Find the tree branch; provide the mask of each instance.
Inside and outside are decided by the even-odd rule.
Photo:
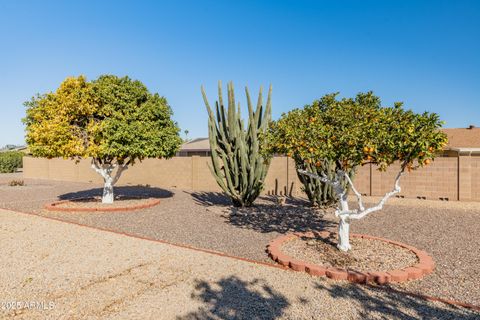
[[[404,161],[401,166],[401,169],[396,177],[393,190],[385,194],[378,204],[365,210],[361,194],[356,190],[350,177],[343,170],[338,170],[334,181],[330,180],[323,172],[321,176],[307,171],[299,169],[299,173],[319,180],[332,186],[335,192],[342,201],[346,195],[346,189],[342,188],[338,178],[339,175],[345,177],[346,181],[351,187],[357,198],[359,209],[341,211],[340,209],[336,210],[335,215],[340,217],[345,216],[351,219],[360,219],[372,212],[381,210],[388,199],[397,193],[401,192],[401,188],[399,184],[400,180],[403,175],[408,162]]]
[[[297,171],[301,174],[309,176],[309,177],[317,179],[332,186],[336,195],[339,197],[340,202],[346,201],[346,189],[343,188],[340,181],[339,176],[343,177],[344,176],[349,176],[342,170],[337,170],[335,174],[335,179],[333,180],[329,179],[322,171],[321,176],[312,173],[305,170],[300,169]],[[356,213],[356,210],[352,211],[353,210],[342,211],[342,209],[338,207],[336,211],[335,210],[335,215],[338,216],[341,214],[350,213]]]
[[[106,180],[111,178],[111,174],[114,169],[119,165],[117,164],[105,163],[101,164],[101,159],[93,158],[92,157],[92,162],[91,167]],[[120,172],[124,170],[126,168],[123,168]]]
[[[330,184],[332,187],[334,182],[329,179],[327,177],[323,172],[321,177],[318,175],[302,169],[298,169],[298,171],[300,174],[308,176],[312,178],[320,180],[322,182]]]
[[[93,169],[100,175],[105,179],[107,178],[107,177],[104,170],[102,166],[96,158],[92,158],[91,165],[92,169]]]
[[[112,181],[112,185],[114,185],[119,179],[121,175],[124,170],[128,169],[128,165],[120,165],[117,170],[115,175]]]
[[[365,209],[363,204],[363,200],[362,196],[356,189],[353,183],[348,174],[345,174],[345,177],[348,183],[349,184],[350,184],[351,189],[354,193],[356,195],[359,208],[360,211],[364,211]]]
[[[399,184],[400,180],[404,173],[406,165],[406,163],[404,163],[396,177],[393,190],[385,194],[384,196],[379,202],[376,206],[365,209],[353,214],[348,214],[349,218],[351,219],[355,219],[357,220],[362,218],[369,214],[369,213],[381,210],[388,199],[394,195],[400,192],[401,192],[401,188]],[[341,216],[344,213],[340,213]]]

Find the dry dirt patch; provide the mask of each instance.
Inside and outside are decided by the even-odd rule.
[[[327,239],[321,238],[296,237],[286,242],[281,246],[281,251],[287,255],[299,260],[327,267],[336,267],[346,269],[352,269],[358,271],[368,271],[372,270],[385,272],[391,270],[400,269],[414,265],[419,261],[416,256],[412,251],[379,240],[358,238],[351,238],[350,242],[352,247],[351,251],[347,252],[342,252],[336,248],[336,240],[329,238]]]

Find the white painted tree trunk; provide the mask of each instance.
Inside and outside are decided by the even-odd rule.
[[[109,204],[114,203],[114,192],[113,188],[115,183],[117,182],[121,174],[125,169],[129,169],[127,165],[122,165],[118,166],[117,164],[101,164],[97,159],[92,159],[92,163],[91,167],[99,174],[101,175],[104,180],[104,185],[102,199],[102,203]],[[116,173],[112,178],[112,172],[117,166],[118,168]]]
[[[104,186],[102,199],[102,203],[107,204],[112,204],[114,200],[114,196],[112,180],[111,176],[104,178]]]
[[[349,240],[350,221],[348,216],[340,216],[340,219],[338,229],[338,243],[337,247],[342,251],[347,251],[351,249],[351,246]],[[341,208],[341,211],[344,212],[349,210],[348,203],[345,195],[339,200]]]

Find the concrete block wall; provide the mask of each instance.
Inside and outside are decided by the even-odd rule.
[[[470,162],[470,179],[471,193],[470,191],[471,200],[476,201],[480,201],[480,156],[476,156],[478,157],[471,157]]]
[[[429,166],[405,174],[401,182],[402,191],[400,195],[409,198],[423,197],[434,200],[442,198],[450,200],[480,201],[480,156],[461,155],[457,157],[439,157]],[[209,157],[192,156],[194,157],[176,157],[167,160],[161,159],[148,159],[136,164],[125,171],[119,181],[120,185],[129,185],[146,184],[167,189],[174,187],[181,189],[193,191],[221,192],[208,167],[211,161]],[[76,163],[71,160],[24,157],[24,178],[45,179],[67,181],[102,183],[102,179],[90,168],[90,161],[86,159]],[[266,180],[264,194],[291,194],[295,196],[301,195],[301,184],[296,174],[294,161],[287,157],[274,157],[272,161]],[[367,165],[359,168],[355,177],[355,184],[360,193],[373,196],[381,196],[392,189],[394,180],[399,168],[399,165],[393,165],[385,172],[379,172],[375,166]]]
[[[448,200],[458,200],[458,158],[446,158],[438,158],[430,165],[411,172],[407,172],[401,179],[400,185],[403,190],[399,195],[409,198],[424,197],[427,199],[438,200],[441,198],[448,198]],[[385,172],[380,172],[374,166],[371,175],[371,195],[380,196],[393,189],[393,184],[400,167],[399,165],[393,165]]]

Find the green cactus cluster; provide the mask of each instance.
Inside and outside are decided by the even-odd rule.
[[[241,117],[240,104],[236,105],[235,100],[233,82],[228,83],[228,108],[223,104],[222,85],[219,81],[218,88],[219,101],[216,100],[215,113],[210,106],[203,87],[202,92],[209,117],[208,124],[212,163],[209,167],[218,184],[227,195],[231,198],[233,205],[238,207],[251,206],[262,190],[270,162],[270,158],[264,158],[260,153],[260,136],[265,133],[271,120],[271,85],[269,91],[266,105],[264,109],[261,87],[259,94],[255,111],[253,107],[248,89],[245,87],[248,109],[248,125],[245,129],[244,121]]]
[[[298,173],[299,169],[308,171],[318,175],[322,175],[324,174],[331,180],[333,180],[335,175],[336,166],[333,162],[326,160],[321,161],[321,165],[317,166],[313,164],[307,163],[302,159],[298,157],[294,157],[298,177],[303,186],[302,189],[306,194],[309,200],[311,206],[323,208],[329,207],[335,205],[337,200],[336,195],[331,185],[314,178],[304,175]],[[347,170],[350,177],[353,181],[355,171],[353,170]],[[340,181],[343,187],[350,188],[346,181]]]

